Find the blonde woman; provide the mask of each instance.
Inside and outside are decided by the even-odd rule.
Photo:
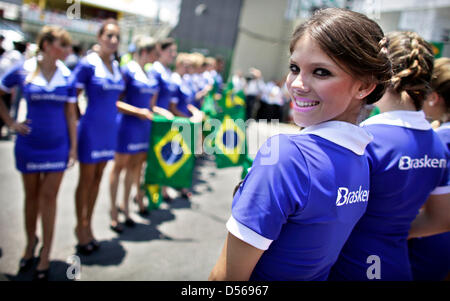
[[[38,263],[35,275],[35,280],[47,280],[49,275],[50,257],[56,214],[56,200],[65,169],[73,164],[76,158],[77,141],[76,136],[76,92],[70,78],[70,70],[61,62],[69,55],[71,40],[69,34],[61,28],[54,26],[44,26],[37,37],[38,55],[9,71],[1,80],[0,84],[1,90],[7,92],[14,86],[21,86],[25,98],[27,102],[27,120],[23,123],[18,123],[9,117],[3,102],[0,102],[0,115],[7,125],[18,134],[15,146],[16,167],[21,172],[24,187],[25,199],[25,224],[27,244],[20,262],[20,271],[29,270],[33,264],[34,251],[38,241],[36,234],[37,220],[40,215],[42,223],[43,244],[40,250]]]

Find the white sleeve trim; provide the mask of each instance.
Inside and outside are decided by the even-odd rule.
[[[434,195],[439,195],[446,194],[450,193],[450,186],[440,186],[442,187],[437,187],[429,194]]]
[[[176,103],[177,104],[179,100],[177,99],[179,98],[171,98],[170,101],[172,103]]]
[[[262,236],[244,225],[239,223],[232,215],[227,222],[226,226],[229,232],[238,238],[247,243],[258,249],[263,250],[267,250],[273,241]]]
[[[80,89],[84,89],[85,87],[86,86],[82,83],[81,82],[77,82],[76,84],[76,88]]]
[[[2,83],[0,83],[0,89],[7,93],[11,93],[11,91],[12,89],[7,87]]]
[[[76,103],[77,101],[77,97],[69,97],[67,102],[72,103]]]

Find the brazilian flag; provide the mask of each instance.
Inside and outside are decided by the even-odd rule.
[[[243,91],[241,90],[234,92],[233,86],[232,82],[229,82],[224,90],[223,89],[222,97],[219,102],[219,106],[220,106],[222,112],[228,113],[231,110],[235,111],[238,108],[244,112],[245,112],[245,105],[246,107],[245,99],[245,95]]]
[[[243,164],[247,153],[246,137],[246,133],[244,117],[245,112],[242,114],[238,108],[234,108],[234,113],[232,109],[225,113],[221,113],[217,116],[220,118],[221,122],[220,126],[216,133],[214,141],[215,153],[215,161],[218,168],[222,168],[241,165]]]
[[[148,210],[153,210],[158,209],[162,201],[162,199],[161,186],[156,184],[145,184],[145,189],[146,195],[149,201],[148,206]]]
[[[192,186],[192,176],[195,163],[194,151],[195,147],[195,124],[191,122],[186,118],[176,117],[172,120],[168,120],[161,116],[154,116],[147,159],[147,166],[145,176],[145,185],[151,185],[155,184],[177,188],[188,188]],[[152,198],[158,199],[157,194],[158,190],[154,187]]]
[[[213,117],[217,114],[215,102],[215,95],[217,94],[218,88],[218,83],[214,81],[214,84],[211,90],[204,98],[203,103],[201,109],[202,113],[203,111],[207,117]]]

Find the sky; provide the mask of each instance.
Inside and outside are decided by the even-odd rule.
[[[160,5],[160,17],[161,21],[165,21],[169,23],[174,26],[178,23],[179,9],[181,4],[181,0],[81,0],[82,3],[92,4],[97,6],[101,6],[111,8],[136,14],[154,18],[156,16],[158,4]]]

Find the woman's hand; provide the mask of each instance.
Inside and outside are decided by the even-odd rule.
[[[204,116],[203,113],[204,112],[198,111],[196,112],[194,112],[192,116],[189,119],[190,121],[194,123],[198,123],[202,121]]]
[[[168,119],[169,120],[173,120],[174,118],[174,114],[173,114],[169,111],[166,110],[165,112],[163,111],[161,115]]]
[[[15,122],[13,122],[9,127],[10,129],[19,134],[23,136],[30,134],[31,130],[31,128],[27,125],[31,123],[31,120],[27,120],[21,123]]]
[[[69,151],[69,159],[67,164],[67,168],[69,168],[73,166],[77,160],[77,149],[75,148],[71,148]]]

